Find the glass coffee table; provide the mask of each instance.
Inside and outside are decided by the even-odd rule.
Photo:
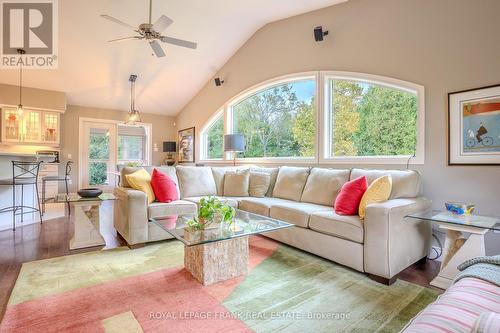
[[[291,227],[292,224],[255,214],[246,212],[237,209],[232,225],[222,224],[216,225],[202,231],[187,231],[186,222],[196,216],[191,214],[150,219],[184,244],[184,266],[204,286],[246,274],[249,255],[248,239],[250,235],[265,233]]]
[[[477,215],[459,216],[448,212],[435,210],[410,214],[405,217],[437,224],[440,229],[444,229],[446,233],[445,243],[443,249],[443,257],[440,270],[438,276],[431,281],[431,285],[444,289],[450,286],[458,273],[457,266],[463,262],[469,259],[485,255],[485,246],[484,235],[490,231],[500,231],[500,219],[495,217],[481,216]],[[469,234],[468,238],[464,234]]]
[[[57,195],[54,200],[55,203],[70,203],[73,208],[74,234],[69,244],[70,251],[71,250],[90,247],[103,246],[105,245],[105,241],[100,232],[100,227],[102,215],[100,212],[102,202],[117,199],[112,193],[104,193],[97,197],[93,198],[84,198],[75,193],[70,193],[69,195],[61,194]]]

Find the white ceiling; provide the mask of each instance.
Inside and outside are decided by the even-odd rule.
[[[59,68],[55,70],[27,70],[24,76],[24,86],[67,92],[68,104],[125,110],[129,110],[129,85],[128,78],[131,73],[138,74],[136,107],[143,112],[171,115],[176,115],[229,58],[260,28],[270,22],[336,4],[346,0],[153,0],[153,22],[163,13],[175,21],[165,32],[166,35],[198,42],[198,50],[192,50],[163,44],[167,56],[163,58],[153,57],[147,41],[131,41],[109,44],[105,42],[110,39],[134,35],[126,28],[103,19],[99,14],[108,14],[134,26],[147,21],[149,0],[59,0]],[[14,70],[0,70],[0,83],[18,85],[18,72]]]

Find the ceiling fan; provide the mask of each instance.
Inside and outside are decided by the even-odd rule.
[[[162,47],[158,41],[183,47],[194,49],[196,49],[197,45],[196,43],[184,40],[166,36],[160,34],[173,23],[173,20],[163,14],[154,24],[151,23],[152,13],[152,0],[150,0],[149,9],[149,19],[148,23],[140,24],[138,28],[136,28],[114,17],[107,15],[100,15],[101,17],[131,29],[139,35],[110,40],[107,42],[117,42],[131,40],[144,40],[148,41],[154,53],[158,57],[164,57],[165,53]]]

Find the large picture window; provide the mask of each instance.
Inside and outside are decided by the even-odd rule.
[[[329,102],[328,119],[330,123],[329,150],[329,157],[346,156],[412,156],[415,152],[417,141],[417,96],[415,92],[357,80],[337,79],[329,79]]]
[[[243,134],[246,142],[246,151],[238,154],[238,159],[259,162],[278,160],[282,163],[302,161],[321,163],[385,163],[383,164],[424,163],[424,88],[416,84],[395,79],[367,74],[344,72],[325,72],[302,73],[274,79],[263,83],[243,92],[227,102],[215,117],[210,120],[202,131],[202,145],[201,160],[226,160],[227,156],[223,153],[223,134]]]
[[[316,85],[315,80],[302,80],[294,82],[288,82],[270,87],[257,92],[235,103],[231,108],[233,123],[233,132],[244,135],[246,142],[246,151],[240,155],[249,158],[298,157],[315,157],[316,117],[315,97]]]

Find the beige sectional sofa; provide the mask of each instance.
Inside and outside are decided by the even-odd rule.
[[[399,272],[427,255],[430,245],[431,232],[430,224],[403,218],[409,213],[430,208],[430,201],[420,196],[421,190],[421,178],[418,172],[410,170],[391,170],[335,169],[292,167],[270,168],[248,167],[251,172],[261,172],[270,174],[270,185],[265,197],[252,197],[248,196],[230,197],[224,196],[224,173],[238,169],[233,167],[158,167],[159,170],[167,174],[179,185],[180,200],[168,204],[160,203],[147,204],[146,194],[129,188],[124,176],[138,168],[123,168],[122,173],[122,185],[114,190],[118,199],[115,205],[115,227],[121,236],[131,245],[173,238],[149,220],[155,217],[196,212],[198,200],[206,196],[216,196],[239,209],[292,223],[295,227],[267,233],[266,236],[368,274],[381,282],[392,283]],[[342,185],[349,180],[365,174],[369,183],[379,177],[390,173],[393,181],[393,188],[389,201],[368,205],[364,222],[357,216],[342,216],[335,213],[332,206]],[[149,173],[153,167],[144,167]]]

